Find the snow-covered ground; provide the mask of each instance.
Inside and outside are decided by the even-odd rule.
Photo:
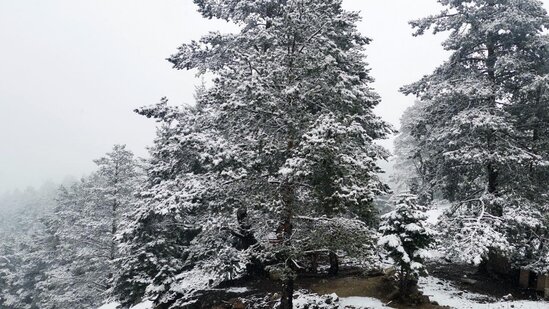
[[[457,309],[505,309],[509,308],[518,309],[549,309],[549,302],[545,301],[535,301],[513,300],[506,301],[485,295],[468,292],[460,290],[448,281],[429,276],[425,278],[421,278],[419,283],[421,291],[433,301],[436,301],[439,305]],[[378,299],[367,297],[352,297],[340,298],[335,294],[321,296],[303,291],[297,291],[294,300],[294,309],[301,309],[306,308],[313,303],[319,308],[346,308],[366,309],[391,308]],[[152,302],[146,301],[131,308],[133,309],[153,309]],[[119,303],[108,303],[97,309],[119,309]],[[240,290],[235,288],[234,291],[244,291],[244,289]]]
[[[549,302],[539,301],[525,301],[521,300],[509,301],[499,300],[489,296],[467,292],[460,290],[447,281],[429,276],[431,277],[421,278],[419,283],[420,287],[424,294],[428,296],[432,301],[436,301],[439,305],[459,309],[497,309],[501,308],[530,309],[549,309]]]
[[[366,297],[349,297],[347,298],[342,298],[340,301],[340,307],[343,308],[348,308],[346,307],[351,306],[354,308],[367,308],[371,309],[386,308],[390,308],[386,306],[379,300],[374,298]]]
[[[118,308],[120,304],[116,302],[111,302],[113,303],[108,303],[103,305],[96,309],[116,309]]]
[[[509,308],[518,309],[549,309],[549,302],[545,301],[505,300],[492,297],[485,295],[467,292],[460,290],[447,281],[430,276],[426,278],[422,278],[419,284],[422,291],[429,297],[431,301],[436,301],[439,305],[457,309],[505,309]],[[376,309],[381,308],[390,308],[390,305],[386,305],[381,301],[377,299],[368,297],[354,297],[340,298],[335,294],[321,296],[313,294],[299,294],[294,304],[295,309],[306,308],[305,304],[315,304],[319,308],[333,308],[334,304],[340,305],[337,308]],[[326,299],[334,300],[329,302],[332,306],[326,304]]]
[[[299,309],[308,308],[312,305],[319,309],[338,308],[354,308],[359,309],[366,308],[370,309],[387,308],[380,300],[368,297],[353,297],[339,298],[337,294],[323,295],[321,296],[316,294],[308,293],[305,291],[299,291],[295,294],[294,305],[294,309]]]
[[[153,304],[151,301],[147,300],[148,301],[145,301],[130,308],[133,309],[153,309]],[[113,302],[111,303],[105,304],[98,308],[96,309],[118,309],[120,305],[118,302]]]
[[[440,220],[440,216],[442,216],[444,212],[450,208],[452,204],[446,201],[437,201],[431,208],[426,211],[428,218],[426,221],[433,226],[437,225]]]

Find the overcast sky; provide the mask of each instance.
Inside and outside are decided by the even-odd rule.
[[[140,156],[146,155],[145,146],[150,145],[154,135],[154,122],[131,112],[134,108],[155,103],[163,96],[167,96],[173,104],[192,103],[194,86],[197,82],[193,72],[174,71],[165,58],[172,54],[180,44],[198,38],[207,31],[218,30],[228,31],[232,28],[224,22],[202,19],[191,0],[0,0],[0,192],[28,186],[36,186],[47,180],[60,181],[67,175],[81,176],[94,170],[93,159],[98,158],[117,143],[123,143]],[[397,126],[401,113],[415,99],[398,94],[398,88],[430,72],[447,57],[440,45],[443,36],[412,37],[408,20],[437,12],[439,7],[435,0],[344,0],[347,9],[360,10],[364,19],[359,29],[374,40],[367,51],[375,82],[375,87],[384,99],[378,111],[383,118]]]

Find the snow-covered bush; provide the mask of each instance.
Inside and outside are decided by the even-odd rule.
[[[419,277],[427,273],[423,264],[424,259],[427,255],[427,250],[432,243],[435,232],[430,229],[427,225],[426,207],[417,204],[417,196],[407,194],[401,196],[395,207],[395,210],[382,216],[380,231],[383,235],[379,240],[378,244],[386,249],[389,255],[397,267],[397,275],[400,285],[400,289],[401,295],[406,295],[410,288],[416,285]]]

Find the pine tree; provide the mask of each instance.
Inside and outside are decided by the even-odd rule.
[[[426,104],[420,101],[416,101],[414,105],[405,110],[401,119],[401,125],[399,133],[394,142],[394,166],[395,172],[392,176],[395,186],[392,190],[398,193],[407,192],[417,194],[421,202],[428,202],[432,200],[434,191],[441,188],[431,181],[435,169],[431,160],[433,156],[432,148],[426,143],[424,139],[427,134],[426,130],[428,125],[423,117],[423,109]]]
[[[126,149],[125,145],[114,145],[112,151],[106,154],[106,156],[94,161],[98,165],[97,178],[97,183],[94,189],[101,199],[100,203],[103,204],[92,209],[97,217],[100,217],[110,225],[110,248],[109,257],[111,264],[118,257],[116,236],[120,227],[128,214],[131,212],[134,200],[134,192],[139,182],[138,166],[136,161],[132,152]],[[89,228],[99,234],[109,234],[104,232],[105,226],[92,227]],[[103,225],[106,223],[100,222],[99,224]]]
[[[130,305],[140,301],[145,296],[157,302],[177,306],[178,297],[184,302],[189,301],[186,297],[185,291],[169,291],[170,287],[174,282],[176,277],[187,279],[182,273],[193,270],[201,257],[210,255],[223,256],[213,248],[196,239],[200,232],[214,239],[224,233],[219,228],[225,218],[231,218],[231,213],[220,211],[218,203],[225,196],[219,182],[220,166],[231,160],[232,153],[226,151],[223,140],[208,128],[211,124],[209,112],[202,109],[200,105],[195,108],[177,108],[169,106],[166,98],[157,105],[136,110],[140,114],[156,119],[160,124],[154,146],[150,148],[151,159],[146,164],[147,181],[140,190],[138,207],[134,215],[134,221],[121,233],[122,241],[122,257],[118,262],[115,291],[124,305]],[[206,270],[198,283],[203,288],[209,285],[208,275]],[[197,248],[191,247],[191,242],[195,243]],[[198,286],[191,289],[191,291],[199,290]]]
[[[38,189],[30,188],[22,192],[15,192],[2,197],[1,202],[0,217],[5,218],[0,226],[0,307],[9,309],[40,308],[40,283],[44,278],[49,261],[50,251],[55,242],[47,226],[41,218],[50,211],[54,204],[53,198],[54,192],[50,185],[45,185]]]
[[[137,110],[143,115],[156,118],[160,123],[158,136],[152,149],[147,184],[143,191],[143,202],[138,218],[125,236],[125,249],[147,263],[127,259],[122,267],[118,287],[125,303],[130,303],[145,295],[160,303],[177,306],[186,298],[187,283],[199,272],[205,278],[224,278],[241,275],[257,260],[275,262],[269,269],[284,274],[283,307],[291,307],[293,261],[298,258],[302,242],[289,236],[302,231],[299,216],[329,216],[334,224],[342,224],[341,217],[351,220],[358,218],[370,223],[376,219],[372,198],[388,189],[378,178],[376,160],[387,158],[387,152],[373,141],[385,137],[392,129],[372,113],[380,97],[368,86],[371,81],[363,52],[369,40],[357,31],[358,14],[344,11],[339,0],[321,1],[196,1],[199,10],[206,18],[221,18],[241,25],[241,32],[234,34],[210,33],[199,41],[184,45],[169,59],[177,69],[196,69],[201,73],[214,73],[213,87],[200,90],[195,108],[171,108],[164,99],[158,106]],[[244,209],[251,222],[261,222],[251,228],[255,239],[264,241],[241,251],[233,246],[239,209]],[[190,238],[183,236],[188,229],[195,230],[196,226],[209,227]],[[174,251],[185,254],[174,260]],[[181,228],[168,230],[163,227],[172,225]],[[153,235],[162,239],[153,243]],[[220,260],[220,252],[229,257]]]
[[[456,203],[450,213],[446,228],[452,233],[452,243],[447,246],[453,256],[461,260],[478,263],[487,259],[490,252],[514,257],[517,224],[512,218],[518,209],[533,222],[544,222],[539,214],[544,202],[538,198],[546,194],[546,187],[538,180],[548,174],[546,158],[535,145],[540,141],[538,134],[544,130],[543,117],[545,108],[543,86],[547,80],[546,61],[548,40],[542,33],[549,25],[549,18],[541,3],[534,0],[476,0],[472,1],[439,1],[446,9],[439,14],[411,22],[418,36],[431,29],[436,32],[449,31],[449,37],[443,44],[444,48],[452,53],[450,59],[429,75],[401,90],[406,94],[415,94],[425,103],[424,112],[415,129],[425,124],[425,132],[417,142],[432,149],[427,159],[428,165],[435,168],[429,177],[430,183],[441,189],[445,197]],[[534,233],[541,225],[529,231]],[[517,266],[525,262],[516,260]]]
[[[42,237],[49,235],[51,239],[49,247],[42,246],[42,257],[46,262],[44,274],[37,287],[39,307],[43,309],[65,307],[96,307],[108,298],[114,272],[114,262],[118,257],[118,242],[115,238],[118,230],[131,209],[134,202],[133,194],[138,182],[138,168],[132,153],[123,146],[117,145],[106,156],[95,161],[98,166],[98,171],[68,187],[61,187],[57,197],[57,204],[52,213],[41,218],[48,230]]]
[[[432,245],[434,233],[427,225],[426,207],[418,205],[416,195],[400,195],[394,210],[382,216],[382,221],[379,230],[383,235],[377,243],[385,248],[397,267],[398,271],[399,290],[401,297],[407,298],[417,285],[418,278],[427,274],[424,264],[424,258],[428,256],[427,249]]]

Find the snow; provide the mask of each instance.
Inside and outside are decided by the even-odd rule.
[[[429,297],[431,301],[436,301],[439,305],[457,309],[504,309],[508,308],[525,309],[538,309],[549,308],[549,302],[545,301],[528,301],[524,300],[508,301],[481,294],[463,291],[454,286],[448,281],[430,276],[420,278],[419,285],[424,294]],[[349,308],[364,309],[391,308],[380,300],[369,297],[351,297],[339,298],[337,294],[323,295],[311,294],[304,291],[296,291],[294,302],[294,308],[297,309],[305,308],[312,304],[316,305],[320,308]],[[153,301],[147,300],[131,308],[132,309],[153,309]],[[120,304],[115,302],[104,305],[96,309],[118,309]],[[245,292],[248,288],[231,288],[226,291],[236,292]]]
[[[152,301],[148,300],[145,301],[130,308],[133,309],[153,309],[154,307],[154,303]]]
[[[342,308],[346,308],[350,306],[354,307],[355,308],[370,308],[374,309],[381,308],[390,308],[386,306],[379,300],[374,298],[366,297],[348,297],[346,298],[341,298],[340,303],[340,307]]]
[[[436,203],[432,208],[426,211],[427,218],[426,222],[434,226],[438,224],[439,220],[439,219],[443,214],[445,211],[451,207],[451,203],[444,201],[443,201]]]
[[[337,294],[333,293],[328,295],[320,295],[309,293],[306,291],[297,291],[294,296],[293,309],[312,308],[326,309],[339,308],[370,309],[385,308],[390,308],[383,304],[380,300],[369,297],[353,297],[339,298]]]
[[[430,276],[430,277],[421,278],[419,282],[420,287],[424,294],[429,297],[431,301],[436,301],[439,305],[459,309],[490,309],[509,308],[528,309],[549,308],[549,302],[541,301],[526,301],[524,300],[510,301],[499,300],[489,296],[460,290],[447,281]]]
[[[387,245],[392,248],[396,248],[401,247],[401,242],[399,238],[395,235],[394,234],[390,234],[381,237],[378,242],[378,245],[382,246],[383,245]]]
[[[152,309],[154,308],[154,304],[152,301],[148,300],[145,301],[134,306],[129,309]],[[120,303],[116,302],[112,302],[103,305],[96,309],[119,309],[120,305]]]
[[[226,292],[231,293],[244,293],[248,291],[249,291],[249,289],[245,287],[233,287],[228,289],[227,288]]]
[[[113,303],[108,303],[103,305],[96,309],[116,309],[121,305],[117,302],[111,302]]]
[[[330,309],[334,307],[338,303],[339,299],[336,294],[326,295],[320,296],[320,295],[308,293],[307,291],[302,290],[300,291],[296,291],[294,295],[293,306],[294,309],[303,309],[311,307],[312,304],[315,307],[321,309]]]

